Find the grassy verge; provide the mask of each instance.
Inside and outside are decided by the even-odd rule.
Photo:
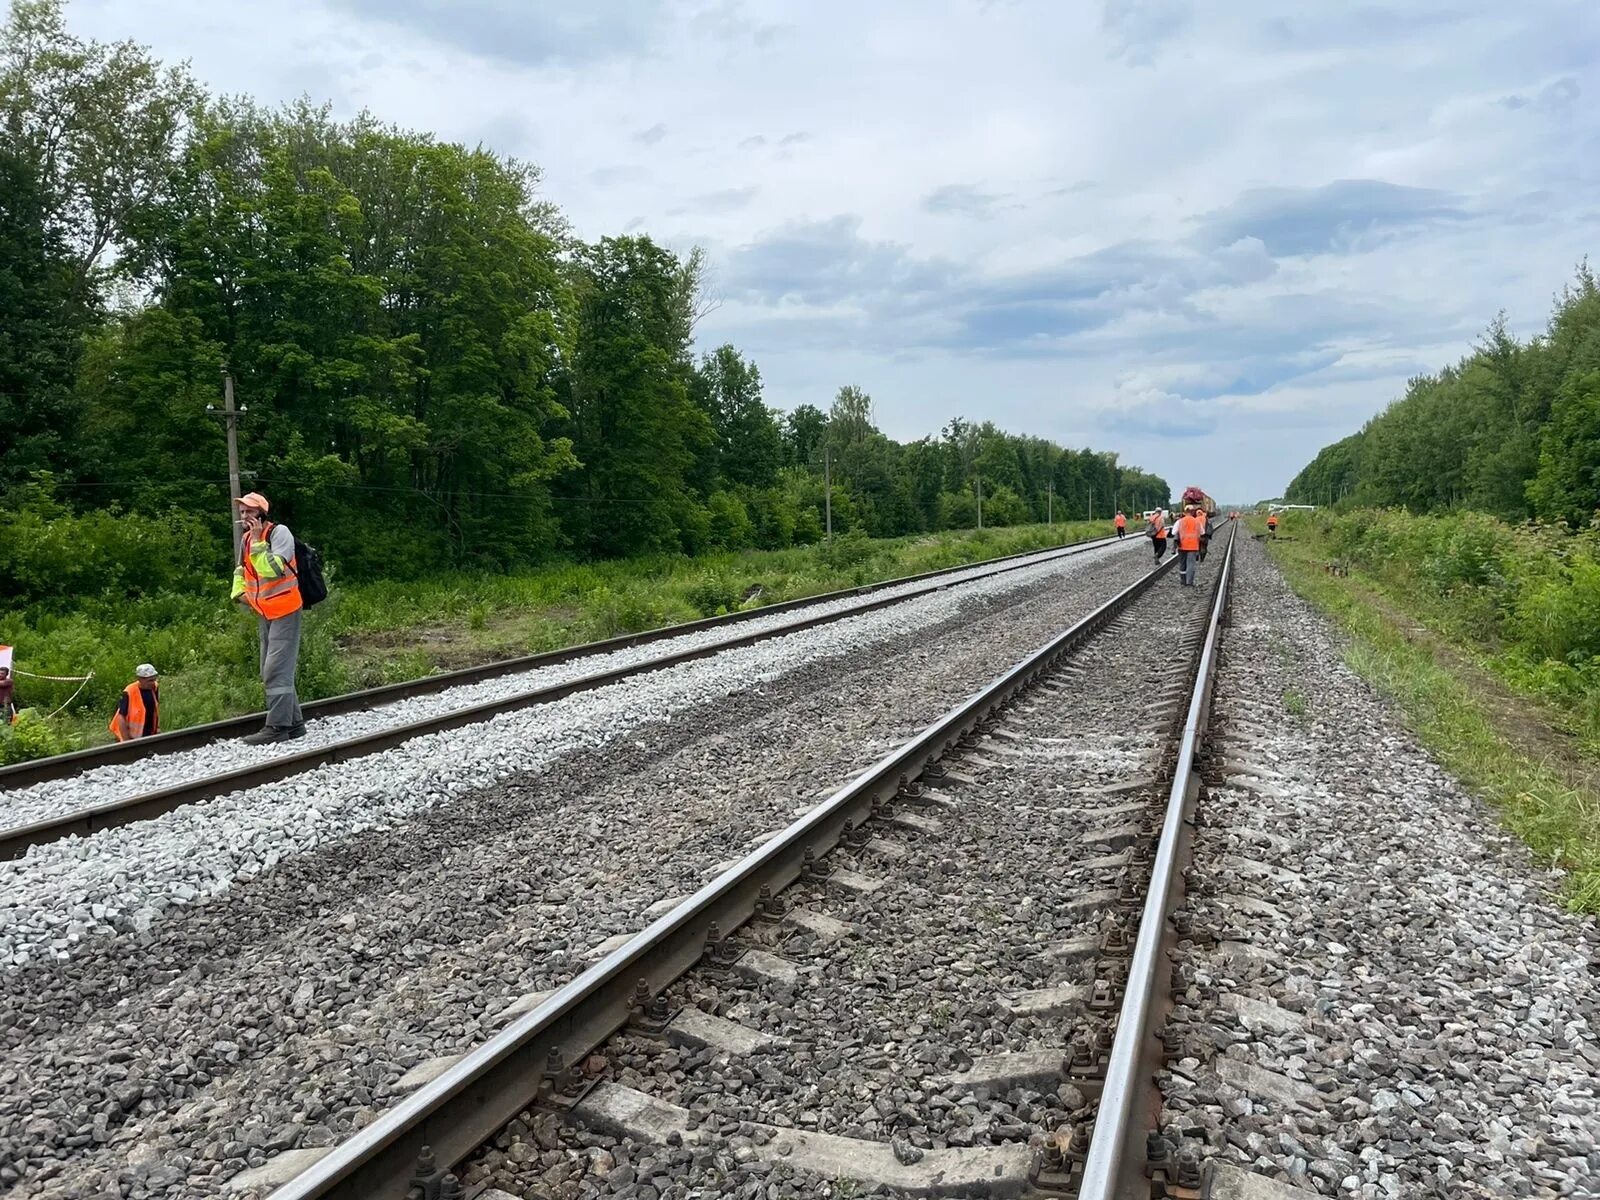
[[[1498,683],[1486,651],[1461,649],[1406,620],[1413,615],[1403,601],[1357,571],[1343,577],[1325,571],[1328,555],[1308,522],[1294,540],[1272,543],[1270,551],[1295,591],[1330,615],[1351,638],[1344,657],[1350,667],[1394,700],[1409,725],[1449,771],[1498,806],[1508,827],[1523,838],[1541,861],[1568,871],[1564,897],[1574,910],[1600,912],[1600,790],[1595,789],[1596,766],[1579,743],[1562,733],[1560,715]]]
[[[1106,536],[1107,522],[1075,522],[875,540],[851,534],[826,545],[714,555],[557,565],[510,575],[452,573],[419,582],[339,585],[306,622],[299,675],[302,699],[308,700],[521,654],[539,652],[927,571]],[[33,720],[17,731],[0,732],[0,763],[109,741],[105,721],[138,662],[153,661],[162,671],[162,727],[172,729],[260,709],[253,618],[229,607],[220,573],[216,594],[158,596],[138,603],[86,603],[71,613],[0,613],[0,642],[16,646],[17,666],[41,674],[76,675],[92,669],[97,677],[74,706],[48,722]],[[22,681],[17,685],[21,702],[46,714],[70,696],[74,685]]]

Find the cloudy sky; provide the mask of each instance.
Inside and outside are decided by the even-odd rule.
[[[1275,494],[1319,447],[1357,428],[1398,393],[1407,377],[1459,358],[1500,308],[1523,334],[1542,328],[1553,295],[1583,256],[1600,251],[1600,6],[1593,0],[1314,1],[982,0],[74,0],[68,20],[82,34],[143,40],[168,59],[187,59],[212,88],[279,102],[303,95],[531,160],[582,236],[642,230],[677,248],[706,247],[721,304],[699,330],[705,345],[731,340],[760,364],[771,404],[826,403],[844,382],[869,390],[884,431],[903,440],[934,431],[954,414],[1121,454],[1124,460],[1242,501]]]

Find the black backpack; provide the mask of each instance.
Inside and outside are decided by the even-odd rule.
[[[295,537],[294,546],[299,590],[303,607],[310,608],[327,598],[328,590],[324,575],[322,559],[319,550]]]

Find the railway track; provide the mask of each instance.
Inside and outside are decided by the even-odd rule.
[[[430,1064],[417,1091],[272,1192],[272,1200],[458,1196],[458,1167],[477,1189],[527,1163],[540,1170],[552,1154],[620,1187],[688,1181],[705,1196],[760,1178],[804,1181],[842,1179],[921,1195],[1152,1195],[1148,1165],[1171,1196],[1190,1194],[1188,1149],[1148,1139],[1159,1109],[1156,1032],[1165,1014],[1167,915],[1175,906],[1233,552],[1219,537],[1208,589],[1153,588],[1172,560],[1113,598],[715,877],[555,993],[525,997],[507,1029],[457,1060]],[[234,1182],[258,1193],[316,1151]]]
[[[744,646],[871,613],[921,597],[1114,546],[1119,539],[1109,538],[924,574],[534,656],[515,659],[307,704],[309,739],[258,750],[230,740],[260,723],[260,714],[0,770],[0,805],[35,816],[0,827],[0,860],[16,858],[36,846],[144,820],[195,803],[301,775],[321,766],[358,759],[424,736],[453,730]],[[138,764],[189,749],[211,757],[194,775],[155,786],[141,785]],[[431,696],[429,714],[405,720],[404,703]],[[359,730],[342,737],[336,717],[364,713]],[[74,797],[98,791],[116,794],[86,803]],[[518,678],[538,673],[542,680],[533,686],[519,685]],[[660,653],[641,649],[661,643]]]

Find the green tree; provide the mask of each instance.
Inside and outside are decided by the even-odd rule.
[[[598,555],[689,550],[704,516],[687,483],[698,453],[715,438],[711,422],[690,398],[688,346],[692,323],[692,289],[683,288],[683,264],[671,253],[642,238],[607,238],[581,249],[577,260],[578,330],[571,374],[571,405],[576,452],[585,466],[569,526],[579,544]]]
[[[762,401],[760,369],[745,360],[731,344],[725,344],[702,358],[695,379],[695,396],[712,423],[716,437],[715,478],[736,484],[762,488],[773,485],[784,456],[782,434],[775,415]]]

